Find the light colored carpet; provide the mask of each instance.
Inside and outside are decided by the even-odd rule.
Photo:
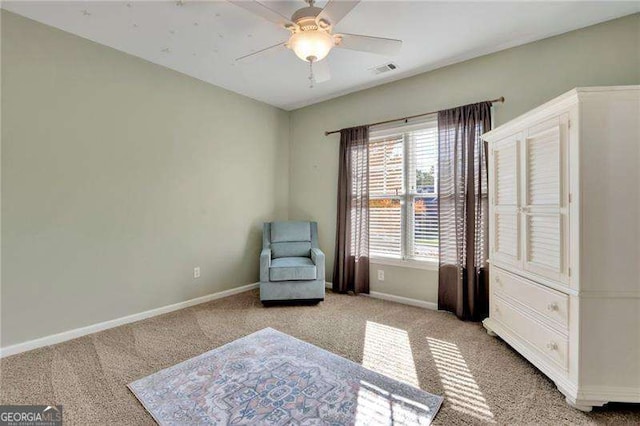
[[[499,339],[488,337],[480,324],[460,322],[453,315],[357,296],[327,294],[326,301],[317,306],[290,306],[262,308],[256,290],[87,336],[57,345],[6,358],[0,361],[0,404],[63,404],[66,424],[153,424],[153,420],[125,385],[133,381],[266,327],[271,327],[408,383],[417,385],[428,392],[445,396],[445,401],[433,424],[468,424],[494,422],[500,424],[640,424],[640,405],[610,404],[591,413],[583,413],[568,407],[552,382]]]

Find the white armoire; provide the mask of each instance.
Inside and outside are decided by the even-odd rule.
[[[483,323],[490,334],[499,336],[551,379],[572,407],[586,411],[611,401],[640,402],[640,85],[574,89],[483,135],[489,146],[489,184],[490,316]]]

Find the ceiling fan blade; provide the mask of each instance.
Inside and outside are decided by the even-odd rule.
[[[342,33],[335,36],[340,40],[336,47],[385,55],[393,55],[398,54],[402,46],[402,40],[351,34]]]
[[[277,48],[282,47],[286,47],[286,41],[279,43],[248,54],[235,59],[235,61],[240,61],[257,56],[258,55],[263,55],[263,54],[277,51]]]
[[[313,71],[313,82],[317,84],[325,82],[331,80],[330,68],[327,59],[325,59],[318,62],[314,62],[312,65]]]
[[[265,19],[283,27],[287,26],[294,25],[290,20],[290,19],[282,15],[278,12],[259,2],[254,0],[228,0],[229,2]]]
[[[361,0],[329,0],[329,1],[320,14],[316,18],[316,22],[323,20],[328,21],[333,27],[346,16]]]

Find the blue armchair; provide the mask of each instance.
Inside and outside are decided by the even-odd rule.
[[[290,221],[265,223],[263,227],[263,248],[260,259],[260,298],[263,303],[294,300],[303,301],[324,301],[325,287],[325,256],[318,246],[317,222],[296,222]]]

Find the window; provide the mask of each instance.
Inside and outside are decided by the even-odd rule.
[[[370,210],[369,215],[370,237],[370,253],[372,258],[388,258],[404,260],[438,261],[437,173],[438,149],[437,118],[434,114],[420,123],[391,128],[373,128],[370,135],[369,160]]]

